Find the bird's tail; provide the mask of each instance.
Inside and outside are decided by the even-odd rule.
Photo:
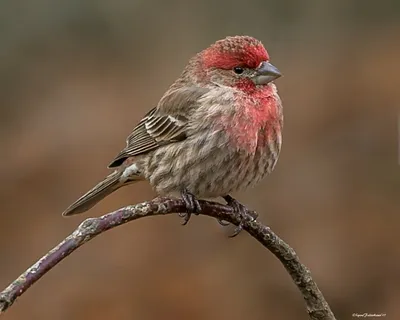
[[[82,196],[67,208],[62,214],[64,216],[68,216],[77,214],[82,213],[88,210],[97,204],[101,200],[124,185],[128,184],[126,180],[121,178],[122,172],[115,171]]]

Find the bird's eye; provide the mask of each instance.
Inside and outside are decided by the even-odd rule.
[[[243,73],[244,71],[245,70],[241,67],[234,67],[233,70],[235,73],[239,75]]]

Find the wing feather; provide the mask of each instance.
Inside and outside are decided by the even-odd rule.
[[[197,99],[208,90],[196,87],[184,88],[176,88],[172,87],[169,91],[163,98],[157,107],[150,110],[140,122],[136,126],[126,140],[127,145],[115,158],[110,164],[108,168],[118,167],[129,157],[135,156],[146,153],[155,149],[162,145],[181,141],[187,138],[186,132],[188,120],[183,114],[188,112],[192,108],[196,107]]]

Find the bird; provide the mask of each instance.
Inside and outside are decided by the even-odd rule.
[[[137,124],[126,140],[126,147],[113,159],[108,168],[113,170],[107,177],[73,203],[63,213],[64,217],[87,211],[105,197],[121,187],[146,179],[159,195],[169,195],[179,192],[188,211],[181,215],[186,225],[192,213],[197,214],[202,210],[198,199],[222,197],[243,218],[246,214],[246,207],[230,195],[233,193],[254,186],[274,169],[281,151],[283,122],[283,108],[274,80],[281,78],[281,73],[270,61],[269,54],[259,39],[249,36],[229,36],[212,44],[192,57],[177,80],[172,84],[159,101]],[[237,235],[243,228],[242,222],[233,233]]]

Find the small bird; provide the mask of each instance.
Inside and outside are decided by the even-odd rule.
[[[201,209],[198,198],[210,198],[223,197],[229,205],[243,217],[246,213],[246,207],[229,195],[233,192],[253,186],[274,169],[281,149],[282,139],[283,117],[282,104],[273,81],[281,76],[279,70],[269,62],[269,55],[260,41],[250,36],[233,36],[218,41],[192,57],[180,76],[165,93],[156,107],[150,110],[136,126],[126,140],[126,146],[107,167],[114,171],[65,210],[62,215],[67,216],[85,212],[105,197],[121,187],[142,180],[148,180],[159,195],[166,195],[179,192],[188,210],[183,216],[185,225],[190,218],[191,213],[198,213]],[[235,231],[235,236],[243,228],[240,224]]]

